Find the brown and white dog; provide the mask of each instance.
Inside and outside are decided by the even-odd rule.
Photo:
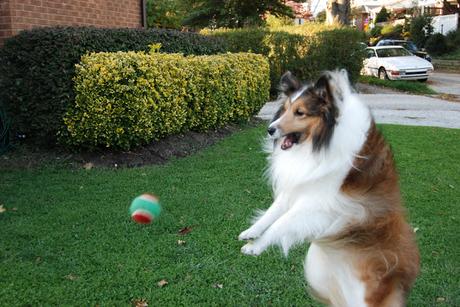
[[[403,306],[419,270],[419,255],[412,228],[405,221],[395,165],[390,147],[378,131],[369,110],[351,90],[346,71],[325,72],[314,85],[302,85],[289,71],[281,78],[282,105],[268,128],[270,148],[268,176],[273,186],[274,201],[267,211],[260,214],[251,227],[239,235],[239,240],[253,240],[242,247],[241,252],[250,255],[258,255],[271,245],[280,245],[286,255],[292,245],[306,241],[311,242],[305,261],[305,275],[315,297],[324,303],[334,306]]]

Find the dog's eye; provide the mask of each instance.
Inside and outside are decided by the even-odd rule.
[[[307,114],[303,112],[303,111],[299,109],[295,111],[295,115],[301,117]]]

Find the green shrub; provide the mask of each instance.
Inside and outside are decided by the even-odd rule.
[[[185,57],[181,54],[170,54],[134,52],[120,52],[116,53],[99,53],[83,56],[81,62],[77,67],[75,81],[76,102],[70,106],[64,118],[66,128],[59,133],[61,142],[68,145],[91,148],[106,147],[126,149],[158,139],[166,135],[189,129],[198,130],[205,130],[223,125],[228,122],[246,119],[257,113],[269,97],[269,68],[267,60],[262,55],[248,54],[231,54],[208,56],[191,56]]]
[[[449,46],[448,48],[446,37],[440,33],[435,33],[428,38],[425,44],[425,46],[426,50],[434,55],[441,55],[448,52],[449,50]]]
[[[449,31],[446,35],[446,39],[449,50],[453,50],[458,49],[460,48],[460,29],[458,29],[454,31]]]
[[[394,25],[388,24],[390,25],[385,25],[381,30],[381,34],[384,38],[388,38],[401,39],[402,37],[403,25]]]
[[[432,34],[433,30],[433,28],[431,24],[432,18],[428,16],[421,16],[413,18],[410,24],[410,32],[412,41],[420,48],[423,48],[428,37]]]
[[[369,31],[370,36],[376,38],[381,36],[381,32],[383,27],[376,25]]]
[[[75,66],[80,60],[81,56],[88,52],[101,51],[147,51],[149,44],[156,42],[162,44],[162,51],[167,53],[176,52],[187,54],[214,54],[224,52],[222,44],[219,40],[197,34],[166,30],[74,28],[41,28],[28,31],[24,31],[6,41],[4,46],[0,51],[0,99],[3,103],[12,121],[12,131],[21,133],[37,143],[47,144],[51,145],[55,143],[56,132],[63,127],[62,117],[70,103],[74,101],[73,83],[72,79],[75,74]]]
[[[288,26],[273,28],[257,28],[205,30],[202,33],[224,39],[228,50],[232,52],[252,52],[262,54],[268,57],[270,64],[270,75],[272,87],[272,91],[276,90],[280,77],[285,71],[289,70],[302,79],[307,80],[315,79],[321,71],[339,68],[346,68],[349,72],[352,80],[356,80],[360,72],[364,55],[360,47],[359,42],[364,40],[363,34],[353,29],[315,24],[309,24],[301,26]]]

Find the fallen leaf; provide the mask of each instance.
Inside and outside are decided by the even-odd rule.
[[[157,283],[158,287],[161,287],[159,288],[163,287],[168,284],[168,281],[164,279],[161,280]]]
[[[186,241],[180,240],[178,240],[177,243],[179,245],[185,245],[186,243]]]
[[[413,230],[414,234],[415,233],[420,229],[417,227],[415,227]]]
[[[215,283],[217,284],[213,284],[212,287],[216,288],[221,289],[223,288],[223,284],[221,284]]]
[[[439,297],[435,300],[438,302],[445,302],[446,299],[443,297]]]
[[[65,278],[73,281],[74,280],[78,279],[78,277],[71,274],[69,274],[65,276]]]
[[[188,227],[185,227],[179,230],[179,235],[186,235],[192,231],[192,227],[186,226]]]
[[[147,307],[148,305],[147,301],[143,299],[137,299],[132,302],[133,304],[133,306],[138,307]]]
[[[6,211],[6,207],[5,209],[3,205],[0,205],[0,213],[2,213]]]
[[[86,163],[83,165],[83,167],[84,169],[89,170],[93,168],[94,166],[94,164],[90,162]]]
[[[19,210],[15,207],[14,207],[10,210],[15,211]]]

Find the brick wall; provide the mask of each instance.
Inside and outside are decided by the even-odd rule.
[[[94,26],[107,28],[112,27],[128,27],[133,28],[142,26],[142,0],[0,0],[0,47],[3,43],[4,39],[25,29],[30,29],[34,27],[63,25],[70,26]]]

